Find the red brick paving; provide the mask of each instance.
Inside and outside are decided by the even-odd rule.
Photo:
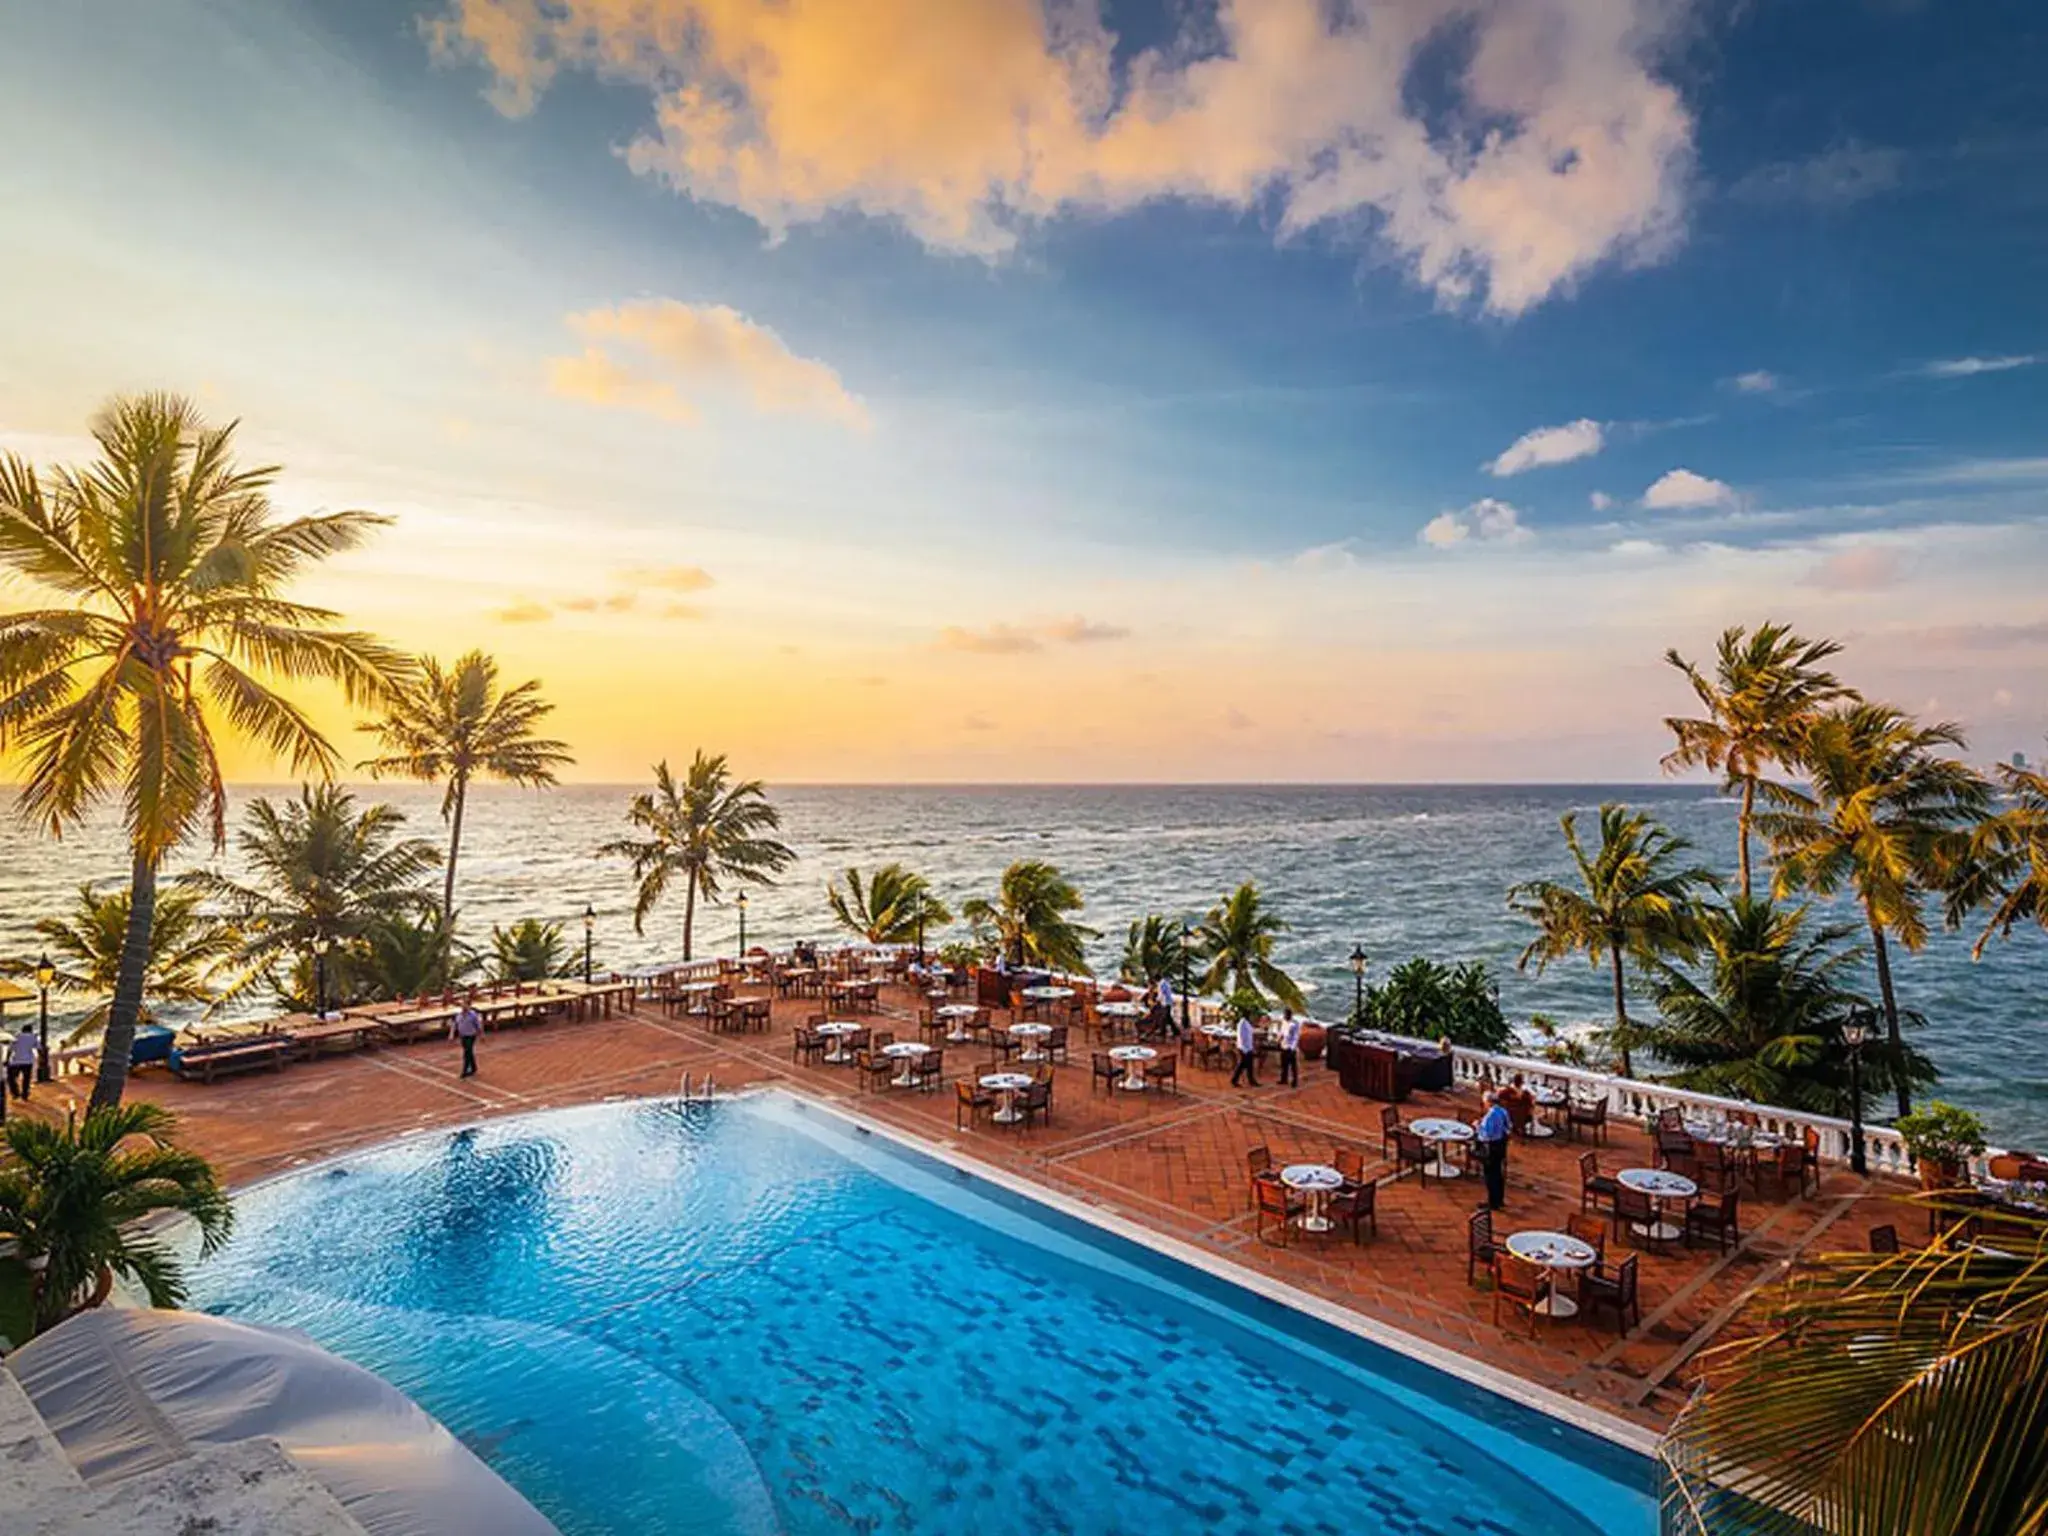
[[[1226,1076],[1182,1064],[1180,1096],[1091,1092],[1087,1056],[1077,1036],[1073,1064],[1057,1067],[1053,1120],[1026,1133],[991,1125],[956,1133],[951,1081],[983,1059],[980,1047],[948,1047],[943,1093],[859,1092],[851,1069],[791,1064],[791,1029],[816,1001],[777,1002],[770,1033],[730,1038],[646,1005],[608,1019],[536,1024],[487,1035],[479,1044],[480,1075],[464,1082],[453,1042],[390,1046],[203,1085],[148,1071],[134,1079],[131,1096],[165,1104],[181,1116],[184,1141],[207,1154],[235,1184],[416,1130],[553,1106],[676,1092],[685,1071],[699,1087],[709,1074],[722,1090],[767,1082],[835,1102],[1230,1258],[1384,1323],[1655,1428],[1666,1423],[1687,1389],[1686,1360],[1740,1313],[1733,1303],[1806,1248],[1865,1247],[1869,1226],[1891,1220],[1910,1243],[1924,1230],[1924,1214],[1903,1203],[1905,1190],[1832,1172],[1817,1199],[1743,1204],[1744,1244],[1728,1257],[1681,1248],[1640,1258],[1643,1321],[1625,1338],[1577,1320],[1492,1323],[1492,1296],[1465,1281],[1465,1224],[1478,1190],[1473,1179],[1422,1188],[1378,1158],[1380,1104],[1346,1096],[1320,1063],[1305,1064],[1300,1089],[1231,1090]],[[1255,1239],[1246,1197],[1244,1152],[1256,1143],[1271,1147],[1276,1162],[1327,1158],[1334,1146],[1354,1146],[1381,1177],[1377,1239],[1295,1237],[1286,1247]],[[1579,1207],[1576,1143],[1517,1141],[1510,1154],[1508,1208],[1496,1217],[1496,1232],[1558,1226]],[[1600,1160],[1604,1171],[1650,1163],[1642,1131],[1615,1124]],[[912,994],[890,988],[880,1023],[912,1038]],[[89,1092],[90,1078],[71,1078],[45,1089],[34,1108],[46,1113]],[[1403,1109],[1407,1118],[1472,1106],[1469,1096],[1420,1094]]]

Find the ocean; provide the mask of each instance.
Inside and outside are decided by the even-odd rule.
[[[834,872],[899,860],[924,873],[949,905],[993,892],[1002,868],[1021,857],[1050,860],[1078,885],[1088,902],[1082,918],[1103,932],[1090,951],[1098,969],[1113,969],[1127,923],[1149,911],[1195,917],[1241,881],[1254,880],[1290,927],[1279,954],[1326,1018],[1349,1008],[1351,947],[1363,943],[1374,975],[1411,956],[1488,962],[1514,1020],[1538,1011],[1568,1022],[1598,1021],[1609,1014],[1606,974],[1581,962],[1555,964],[1541,977],[1514,969],[1529,928],[1504,903],[1510,883],[1569,874],[1558,816],[1618,799],[1649,811],[1695,844],[1701,862],[1733,874],[1734,805],[1700,785],[1621,786],[770,786],[798,862],[776,886],[750,893],[746,937],[771,946],[834,932],[822,890]],[[492,925],[531,916],[558,922],[578,947],[586,902],[596,909],[595,958],[600,970],[680,957],[682,904],[678,894],[634,933],[630,870],[594,850],[626,830],[622,812],[633,787],[580,785],[542,792],[483,785],[472,792],[457,894],[466,938],[485,941]],[[2048,1144],[2048,935],[2032,928],[1970,960],[1970,933],[1938,933],[1924,952],[1895,959],[1900,1000],[1928,1018],[1915,1040],[1943,1071],[1937,1094],[1979,1111],[2001,1145]],[[7,815],[0,831],[0,957],[34,959],[33,919],[63,909],[80,882],[125,880],[126,860],[110,817],[54,844]],[[446,842],[434,788],[384,783],[357,792],[401,807],[415,835]],[[698,955],[732,950],[738,938],[733,908],[699,909]],[[290,791],[237,787],[236,810],[254,794]]]

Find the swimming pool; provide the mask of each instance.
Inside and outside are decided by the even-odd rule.
[[[742,1532],[1265,1532],[1325,1536],[1371,1529],[1410,1536],[1642,1536],[1656,1529],[1653,1470],[1645,1458],[855,1127],[803,1102],[772,1094],[711,1106],[648,1102],[560,1111],[410,1140],[263,1185],[241,1196],[238,1236],[193,1276],[195,1305],[258,1322],[293,1326],[400,1385],[569,1533]]]

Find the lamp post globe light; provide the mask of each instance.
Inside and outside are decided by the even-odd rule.
[[[1355,944],[1349,957],[1349,961],[1354,977],[1354,1006],[1352,1022],[1355,1026],[1362,1022],[1363,1006],[1363,979],[1367,965],[1367,957],[1362,945]]]
[[[1865,1177],[1868,1173],[1862,1110],[1862,1090],[1860,1060],[1861,1048],[1871,1037],[1875,1014],[1873,1009],[1863,1006],[1852,1010],[1842,1028],[1842,1036],[1849,1053],[1851,1081],[1851,1132],[1850,1165],[1856,1175]]]
[[[312,942],[315,962],[315,1018],[325,1020],[327,1013],[326,974],[326,957],[332,942],[325,934],[318,934]]]
[[[40,1084],[51,1081],[49,1045],[49,992],[56,975],[55,967],[45,952],[39,956],[34,972],[39,991],[39,1041],[36,1079]]]
[[[583,969],[583,981],[586,986],[592,985],[593,976],[593,947],[595,914],[593,905],[587,904],[583,919],[585,935],[585,949]]]
[[[746,892],[742,890],[737,894],[736,903],[738,914],[738,952],[742,957],[746,952],[746,918],[748,899]]]

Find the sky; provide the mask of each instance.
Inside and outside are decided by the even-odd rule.
[[[413,651],[491,650],[511,678],[540,678],[585,780],[626,781],[702,745],[779,780],[1648,780],[1688,697],[1662,653],[1704,654],[1722,627],[1777,618],[1845,642],[1844,677],[1906,708],[1964,724],[1978,759],[2042,753],[2048,696],[2048,9],[2017,0],[1172,0],[74,0],[0,10],[0,445],[43,464],[85,459],[93,409],[122,390],[175,388],[238,429],[247,458],[280,464],[281,509],[368,507],[395,522],[303,591]],[[369,755],[338,701],[319,701],[349,756]]]

